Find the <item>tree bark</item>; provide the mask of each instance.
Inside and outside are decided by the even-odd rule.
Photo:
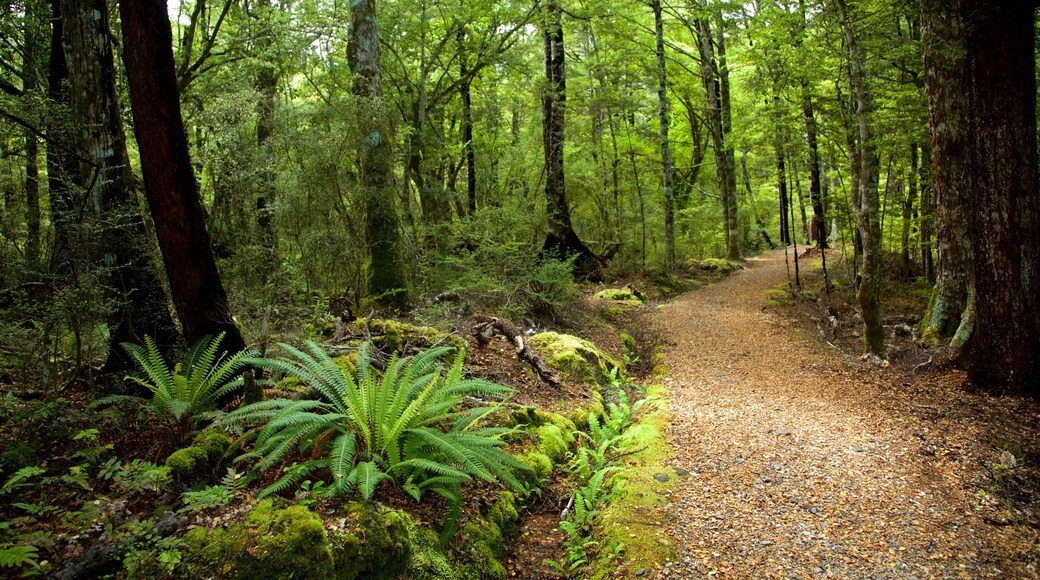
[[[564,169],[564,147],[566,90],[564,40],[562,25],[562,11],[555,0],[549,0],[546,5],[546,25],[543,29],[543,39],[545,55],[546,84],[542,97],[543,121],[543,148],[546,170],[545,190],[547,201],[548,229],[542,252],[562,258],[575,257],[575,272],[580,276],[590,276],[599,271],[599,260],[579,238],[572,225],[565,192]]]
[[[243,339],[233,319],[211,248],[209,235],[205,227],[204,214],[188,151],[188,145],[180,110],[172,49],[172,35],[165,2],[161,0],[137,0],[119,3],[125,49],[123,54],[142,169],[149,204],[173,299],[186,341],[191,344],[208,335],[226,334],[221,347],[228,352],[236,352],[245,348]]]
[[[856,20],[847,7],[845,0],[837,0],[837,6],[841,17],[845,40],[849,53],[850,81],[857,109],[858,139],[856,153],[858,180],[858,203],[854,209],[863,249],[863,259],[858,276],[857,299],[863,320],[865,350],[869,354],[885,358],[884,336],[879,302],[881,233],[879,219],[879,161],[875,148],[871,116],[874,107],[866,64],[865,50],[861,42],[863,33],[856,24]]]
[[[53,143],[71,141],[64,133],[65,128],[58,115],[48,116],[47,134],[52,142],[46,149],[46,159],[51,216],[54,232],[54,238],[51,250],[50,265],[51,271],[63,275],[70,275],[72,268],[73,235],[72,231],[74,203],[70,187],[78,170],[78,165],[70,154]],[[50,0],[51,12],[51,37],[48,70],[48,100],[61,108],[69,106],[68,79],[69,73],[63,45],[63,20],[61,14],[60,0]]]
[[[109,268],[107,280],[114,309],[109,318],[110,345],[105,371],[114,372],[128,368],[132,363],[120,345],[124,342],[140,343],[147,334],[164,350],[175,344],[177,333],[168,309],[165,291],[148,252],[151,243],[145,231],[129,161],[118,96],[106,0],[62,0],[61,9],[66,57],[69,70],[71,107],[77,128],[81,161],[77,180],[85,190],[98,225],[103,228],[97,258]]]
[[[803,86],[802,101],[802,110],[809,156],[810,200],[813,210],[811,230],[814,234],[817,247],[823,249],[827,247],[826,219],[822,193],[820,163],[817,133],[817,126],[812,98],[807,87]]]
[[[661,4],[660,0],[652,0],[651,7],[654,14],[655,24],[658,89],[659,136],[660,140],[662,165],[662,186],[664,198],[665,242],[665,262],[670,265],[675,262],[674,210],[674,196],[672,184],[672,161],[670,149],[668,130],[668,122],[669,105],[667,91],[667,81],[665,61],[663,25]]]
[[[931,187],[935,197],[935,218],[938,258],[935,287],[928,316],[922,334],[925,344],[930,346],[945,338],[954,337],[950,344],[956,347],[963,345],[970,327],[961,323],[972,320],[973,314],[968,307],[974,284],[973,257],[971,242],[972,214],[977,207],[972,194],[972,164],[969,147],[970,127],[969,95],[966,89],[970,83],[963,24],[959,14],[944,0],[925,0],[922,4],[922,41],[925,93],[928,106],[932,158],[930,176]],[[922,204],[922,218],[927,213]]]
[[[467,65],[467,56],[465,50],[465,43],[466,31],[464,26],[459,29],[458,35],[460,79],[461,83],[459,88],[462,107],[462,124],[461,129],[467,169],[467,188],[468,212],[470,216],[476,212],[477,198],[477,180],[475,158],[475,152],[473,144],[473,132],[471,82]]]
[[[723,132],[726,139],[724,155],[725,165],[725,177],[727,184],[723,201],[725,209],[727,258],[731,260],[738,260],[742,258],[740,245],[741,239],[738,217],[737,194],[735,160],[735,152],[729,138],[732,131],[732,123],[729,74],[726,51],[724,22],[720,12],[717,16],[718,21],[716,30],[717,66],[722,126]]]
[[[41,238],[41,221],[39,187],[39,141],[34,131],[26,130],[24,134],[25,144],[25,168],[26,178],[24,183],[26,232],[25,253],[25,262],[30,271],[35,271],[39,266]],[[26,96],[38,89],[38,72],[37,51],[39,47],[38,32],[38,20],[40,16],[37,12],[41,6],[28,3],[25,7],[23,60],[22,75],[23,84],[22,91]]]
[[[276,195],[273,166],[275,162],[271,139],[274,134],[279,75],[276,63],[263,60],[259,63],[259,69],[256,79],[256,86],[259,97],[257,104],[257,142],[261,175],[256,198],[256,221],[258,232],[258,244],[264,253],[265,263],[259,270],[261,284],[266,284],[271,273],[279,270],[278,241],[274,218]],[[270,0],[261,0],[257,5],[259,25],[262,31],[258,38],[260,43],[269,44],[274,41],[271,25],[272,8]]]
[[[363,102],[365,110],[361,151],[361,178],[366,217],[365,227],[370,261],[368,269],[367,288],[369,295],[386,305],[401,306],[407,301],[407,281],[403,262],[393,186],[393,156],[384,107],[375,0],[359,0],[351,3],[351,29],[348,45],[348,61],[355,76],[351,92]]]
[[[1036,244],[1040,231],[1040,198],[1038,194],[1034,7],[1028,3],[1009,3],[986,0],[962,0],[953,4],[963,10],[970,77],[970,118],[968,148],[971,154],[973,204],[971,237],[974,261],[975,327],[964,348],[969,380],[993,393],[1018,392],[1040,396],[1040,249]]]
[[[908,178],[908,188],[902,209],[902,226],[900,250],[904,275],[911,278],[914,273],[914,264],[911,257],[910,247],[911,229],[913,222],[913,214],[918,192],[918,146],[916,142],[910,145],[910,157],[911,163]]]

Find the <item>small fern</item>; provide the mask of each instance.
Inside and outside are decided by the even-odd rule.
[[[371,367],[367,343],[358,348],[356,376],[341,369],[318,344],[309,341],[302,350],[282,343],[283,359],[251,358],[247,363],[300,379],[320,394],[321,400],[270,400],[249,405],[224,416],[220,422],[253,440],[253,448],[235,461],[252,463],[256,476],[293,458],[309,457],[261,492],[261,497],[293,487],[302,479],[301,472],[330,471],[329,489],[334,493],[358,492],[369,500],[383,481],[395,481],[418,502],[426,492],[439,494],[453,504],[461,501],[460,483],[475,478],[522,487],[514,472],[529,468],[504,450],[502,436],[511,430],[478,426],[477,422],[491,407],[467,408],[467,400],[474,397],[506,397],[513,391],[507,387],[486,381],[463,378],[464,351],[457,353],[450,367],[443,373],[439,364],[452,349],[444,347],[431,349],[409,358],[393,356],[381,375]]]
[[[241,386],[242,380],[236,377],[255,351],[241,351],[229,357],[219,349],[224,333],[214,338],[205,337],[190,348],[184,360],[171,370],[152,338],[145,336],[145,347],[124,342],[122,346],[136,363],[144,376],[128,378],[151,392],[152,398],[149,405],[159,418],[170,423],[175,436],[182,440],[186,439],[199,425],[206,413],[215,409],[220,398],[230,393]],[[117,395],[95,401],[94,406],[119,403],[140,399]]]
[[[38,547],[27,545],[9,545],[7,546],[0,546],[0,568],[12,568],[39,567]]]

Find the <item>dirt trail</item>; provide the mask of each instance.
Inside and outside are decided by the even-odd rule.
[[[742,578],[782,577],[905,578],[1007,576],[1008,568],[986,546],[987,526],[972,514],[979,498],[941,473],[921,454],[919,436],[904,415],[878,404],[880,384],[862,379],[869,372],[861,361],[844,356],[803,336],[788,322],[764,309],[767,290],[786,283],[784,253],[749,260],[749,268],[705,289],[688,294],[662,308],[659,319],[669,352],[667,359],[673,423],[669,436],[675,450],[676,485],[665,513],[667,531],[679,548],[678,560],[663,568],[658,577],[697,578],[714,574]]]

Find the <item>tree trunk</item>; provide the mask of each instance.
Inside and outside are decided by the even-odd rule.
[[[817,243],[817,247],[822,249],[827,247],[827,241],[826,220],[823,201],[819,153],[817,135],[817,127],[812,99],[807,87],[803,86],[802,105],[803,121],[805,127],[809,158],[810,200],[813,210],[812,224],[810,229],[813,234],[813,240]]]
[[[401,238],[398,227],[393,182],[393,157],[388,126],[385,117],[379,54],[379,44],[375,0],[358,0],[351,3],[351,26],[348,47],[348,62],[355,76],[352,88],[353,94],[361,100],[365,111],[362,135],[360,170],[366,218],[366,234],[370,261],[368,270],[367,289],[370,296],[387,305],[402,306],[407,299],[407,284],[401,249]]]
[[[669,101],[668,103],[662,13],[660,0],[652,0],[651,5],[655,20],[656,46],[658,85],[658,102],[659,132],[662,162],[662,182],[664,198],[665,240],[665,254],[666,263],[670,265],[675,262],[674,210],[674,197],[672,185],[672,161],[669,142],[668,125]]]
[[[256,79],[256,86],[260,97],[257,104],[257,142],[261,175],[256,200],[256,222],[258,230],[258,244],[264,254],[264,265],[259,270],[261,284],[267,284],[270,273],[279,269],[278,242],[274,219],[276,191],[274,185],[274,154],[271,141],[275,128],[275,114],[279,77],[275,63],[262,61]],[[258,24],[263,32],[258,36],[261,43],[270,43],[274,40],[271,28],[272,8],[269,0],[261,0],[256,7],[261,20]]]
[[[140,343],[145,335],[151,336],[162,349],[167,349],[176,341],[177,333],[167,306],[167,298],[148,251],[152,245],[145,231],[128,156],[117,89],[107,5],[104,0],[63,0],[61,7],[66,58],[69,68],[71,106],[78,133],[80,155],[79,182],[85,189],[98,224],[105,229],[100,238],[97,259],[109,268],[107,282],[111,289],[110,299],[115,307],[108,321],[110,340],[106,371],[113,372],[127,368],[131,362],[119,344],[126,342]]]
[[[931,147],[928,143],[921,146],[921,158],[920,177],[921,197],[919,218],[920,249],[921,253],[923,277],[930,284],[935,284],[935,271],[933,257],[932,237],[934,230],[934,197],[932,185],[931,169],[932,165],[931,156]]]
[[[465,28],[461,27],[458,33],[460,78],[461,82],[459,87],[462,106],[462,124],[461,129],[467,169],[467,188],[468,212],[470,216],[476,212],[477,198],[477,180],[475,160],[475,152],[473,144],[473,131],[471,87],[465,49]]]
[[[787,188],[785,159],[781,148],[778,143],[775,148],[778,185],[778,189],[780,218],[780,241],[781,245],[785,246],[789,245],[791,241],[789,217],[788,207],[789,199]]]
[[[902,209],[902,226],[900,250],[904,275],[911,278],[914,273],[914,264],[911,258],[910,248],[911,228],[913,221],[913,213],[918,191],[918,146],[916,142],[911,144],[910,149],[911,164],[908,179],[908,188]]]
[[[858,276],[857,298],[863,319],[865,351],[870,354],[885,358],[884,339],[879,300],[881,234],[879,220],[879,160],[876,154],[871,117],[874,108],[866,65],[865,50],[861,43],[862,33],[856,25],[856,20],[847,8],[845,0],[837,0],[849,55],[850,79],[857,109],[858,141],[857,154],[859,181],[856,218],[863,249],[863,260]]]
[[[732,125],[729,74],[726,53],[724,22],[720,13],[716,14],[718,20],[716,33],[717,59],[717,69],[719,81],[719,90],[722,126],[726,142],[726,147],[724,153],[726,187],[724,191],[726,195],[723,199],[725,207],[727,258],[731,260],[740,260],[742,256],[740,246],[741,239],[738,215],[735,158],[734,149],[730,141]]]
[[[119,3],[125,49],[124,58],[135,128],[148,200],[175,307],[187,342],[191,344],[203,337],[226,333],[222,346],[228,353],[244,349],[244,342],[232,316],[211,248],[198,189],[192,169],[179,103],[172,50],[172,35],[165,2],[161,0],[138,0]]]
[[[1026,3],[1009,3],[986,0],[963,0],[953,4],[963,9],[970,76],[970,119],[968,149],[971,153],[973,202],[971,238],[974,259],[975,327],[964,349],[970,381],[994,393],[1020,392],[1038,396],[1040,381],[1040,249],[1036,244],[1040,231],[1040,198],[1038,194],[1034,7]]]
[[[739,233],[736,226],[735,204],[736,192],[731,190],[731,183],[735,187],[735,172],[732,180],[729,174],[735,170],[733,160],[732,149],[726,146],[726,121],[722,112],[729,108],[724,106],[722,95],[722,83],[709,22],[705,19],[700,19],[695,22],[700,58],[701,77],[707,96],[706,120],[711,134],[724,220],[724,235],[727,257],[739,260]]]
[[[46,158],[51,216],[54,232],[54,238],[50,260],[51,271],[63,275],[70,274],[72,267],[74,204],[70,187],[78,170],[78,165],[69,152],[58,147],[56,143],[73,141],[64,134],[66,129],[59,116],[53,114],[48,116],[47,134],[51,142],[46,149]],[[48,98],[54,104],[63,107],[69,106],[68,81],[69,72],[63,46],[63,21],[61,15],[60,0],[50,0],[51,12],[51,39],[48,69]]]
[[[548,229],[542,251],[564,259],[576,254],[575,271],[579,276],[590,276],[599,270],[599,260],[584,244],[573,229],[565,193],[564,162],[565,103],[566,99],[565,62],[561,10],[554,0],[549,0],[546,5],[546,25],[543,31],[545,59],[546,83],[542,98],[543,120],[543,147],[546,169],[546,181],[545,190],[547,201]]]
[[[24,185],[25,201],[25,216],[27,231],[25,246],[25,263],[30,271],[36,271],[39,265],[41,237],[41,221],[39,187],[39,145],[37,135],[32,131],[27,129],[24,133],[25,143],[25,169],[26,177]],[[28,96],[37,90],[38,66],[36,53],[39,47],[37,13],[38,6],[27,5],[24,21],[24,38],[22,75],[23,83],[23,94]]]
[[[935,287],[928,317],[922,335],[925,345],[932,345],[944,338],[955,337],[951,344],[961,347],[970,327],[961,324],[974,318],[967,307],[974,284],[973,261],[971,242],[971,217],[977,206],[971,191],[972,169],[968,139],[970,130],[968,86],[970,82],[964,34],[964,24],[957,12],[948,8],[949,3],[943,0],[926,0],[922,5],[922,40],[925,92],[929,113],[932,158],[930,176],[931,187],[935,197],[935,218],[938,258]],[[929,214],[922,205],[922,214]]]
[[[807,241],[806,244],[811,243],[809,226],[808,224],[804,196],[798,171],[798,163],[797,160],[792,164],[792,177],[798,200],[798,206],[802,229],[802,234]]]

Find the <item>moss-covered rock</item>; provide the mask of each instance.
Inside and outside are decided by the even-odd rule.
[[[371,504],[352,502],[344,505],[341,510],[345,517],[343,525],[329,532],[329,544],[335,564],[335,577],[344,580],[352,580],[359,577],[374,578],[396,578],[406,566],[411,552],[411,544],[409,530],[412,518],[406,514],[393,510],[381,509]]]
[[[505,553],[505,541],[501,530],[495,523],[483,518],[476,518],[465,524],[461,532],[458,545],[463,547],[464,560],[459,568],[459,577],[466,580],[505,580],[506,572],[499,560]]]
[[[739,263],[719,258],[708,258],[695,263],[694,265],[701,270],[712,272],[722,275],[726,275],[730,274],[741,267]]]
[[[432,327],[413,325],[390,319],[374,319],[368,322],[368,332],[372,337],[372,342],[388,353],[404,351],[406,347],[410,347],[422,349],[429,348],[437,344],[445,344],[458,348],[465,348],[464,340],[454,335],[448,335]],[[359,320],[354,323],[354,332],[364,334],[365,330],[365,320]]]
[[[624,369],[619,362],[585,339],[570,335],[551,332],[545,332],[534,335],[528,339],[529,344],[540,354],[548,365],[581,383],[605,385],[609,384],[610,369],[616,369],[616,373]]]
[[[411,521],[409,525],[409,533],[411,540],[411,550],[405,575],[413,580],[456,580],[459,576],[440,547],[439,539],[436,533],[429,529],[421,527]]]
[[[498,499],[492,504],[488,510],[487,515],[488,520],[496,525],[499,529],[504,537],[508,537],[515,529],[516,524],[519,519],[519,514],[516,504],[516,498],[514,494],[508,491],[501,491],[498,495]]]
[[[644,294],[630,285],[627,285],[619,289],[610,288],[602,290],[596,293],[594,297],[601,300],[606,300],[618,302],[629,303],[636,305],[642,304],[646,298]]]
[[[538,486],[540,481],[550,476],[553,470],[554,463],[548,456],[541,452],[536,450],[532,450],[525,454],[520,456],[520,460],[530,468],[530,472],[525,472],[518,474],[524,484],[530,489]]]
[[[535,433],[537,438],[537,442],[536,446],[537,450],[547,456],[554,463],[562,461],[567,455],[569,446],[568,437],[573,444],[573,435],[564,433],[557,425],[546,424],[536,428]]]
[[[225,528],[219,527],[211,530],[201,527],[190,530],[184,537],[187,554],[184,574],[195,577],[219,577],[255,580],[286,578],[327,578],[332,576],[334,568],[327,535],[321,518],[303,506],[296,505],[277,510],[270,499],[258,503],[243,522]]]
[[[180,480],[190,479],[205,470],[211,469],[227,451],[231,441],[227,435],[217,430],[207,430],[197,435],[190,446],[176,451],[166,459],[165,465],[170,468],[171,474]]]

